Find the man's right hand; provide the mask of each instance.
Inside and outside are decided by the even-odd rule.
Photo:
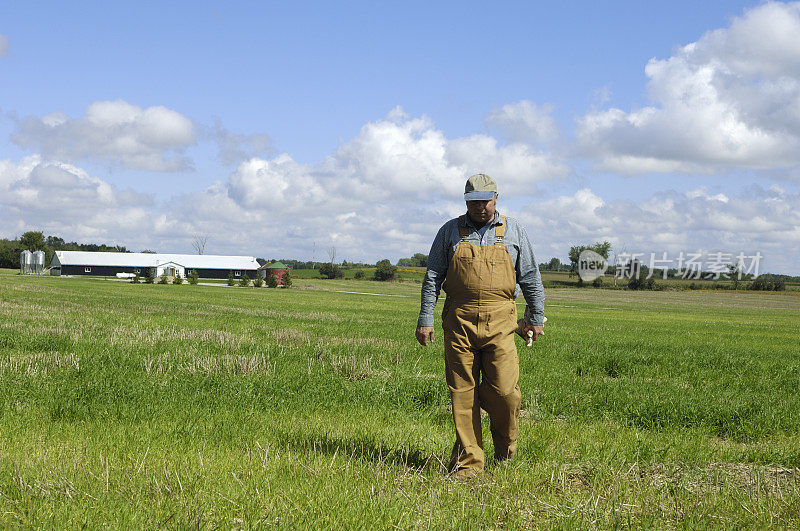
[[[421,326],[417,327],[415,335],[418,342],[423,346],[427,346],[428,342],[431,341],[432,343],[434,336],[434,327],[429,327]]]

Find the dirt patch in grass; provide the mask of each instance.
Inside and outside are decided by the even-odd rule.
[[[788,468],[776,466],[760,466],[747,463],[717,462],[699,466],[660,464],[643,467],[637,471],[640,476],[656,486],[673,485],[678,484],[695,493],[701,493],[734,487],[739,489],[778,492],[787,490],[796,493],[800,490],[800,468]]]
[[[65,354],[56,351],[42,353],[26,354],[0,359],[0,371],[5,373],[5,371],[24,374],[27,376],[39,376],[51,373],[54,371],[70,368],[80,369],[80,363],[79,358],[73,354]]]
[[[296,345],[303,344],[310,344],[312,341],[312,337],[311,333],[305,330],[301,330],[290,328],[285,329],[271,330],[271,335],[280,343],[288,343]]]

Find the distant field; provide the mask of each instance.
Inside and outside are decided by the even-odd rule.
[[[421,282],[425,273],[425,268],[408,267],[398,268],[397,275],[399,279],[404,280]],[[291,271],[293,278],[311,279],[321,278],[318,269],[295,269]],[[366,280],[372,280],[376,269],[374,268],[362,268]],[[353,279],[358,269],[342,269],[346,279]]]
[[[519,343],[523,405],[519,455],[509,463],[488,462],[485,476],[469,484],[449,480],[444,467],[452,441],[449,401],[443,375],[441,328],[432,347],[418,347],[413,337],[419,301],[419,283],[305,280],[297,273],[294,289],[248,289],[223,286],[149,285],[93,279],[21,276],[0,270],[0,525],[32,527],[251,526],[363,528],[410,527],[772,527],[800,527],[800,295],[796,292],[773,293],[690,291],[649,292],[548,288],[546,335],[529,350]]]
[[[718,280],[708,279],[695,280],[691,279],[664,279],[654,276],[656,284],[667,289],[695,289],[699,290],[732,289],[733,285],[731,280],[722,278]],[[545,287],[551,288],[566,287],[579,287],[579,276],[561,271],[543,271],[541,275]],[[398,268],[398,277],[403,280],[417,282],[421,282],[424,276],[425,268],[411,267]],[[612,288],[625,289],[627,285],[627,279],[615,279],[613,275],[606,274],[601,280],[603,288]],[[321,277],[317,269],[297,269],[292,271],[293,278],[312,279]],[[800,291],[800,284],[792,283],[786,283],[786,291]],[[345,278],[352,279],[358,269],[344,269]],[[375,268],[364,268],[365,278],[370,280],[373,276]],[[744,290],[748,282],[744,281],[740,283],[739,289]],[[597,289],[590,286],[583,286],[582,289]]]
[[[654,274],[653,279],[657,285],[666,289],[694,289],[701,290],[724,289],[733,289],[733,283],[731,279],[721,278],[717,280],[712,279],[688,279],[672,278],[664,279]],[[577,274],[561,271],[542,271],[541,276],[546,287],[578,287],[579,278]],[[615,279],[613,274],[606,274],[601,278],[602,288],[616,287],[624,290],[627,286],[627,279]],[[800,284],[788,282],[786,286],[786,291],[800,291]],[[750,281],[741,281],[738,288],[743,291]],[[591,289],[590,286],[583,287]]]

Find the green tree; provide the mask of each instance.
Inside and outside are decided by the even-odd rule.
[[[282,283],[283,287],[286,288],[290,288],[292,284],[292,280],[290,270],[286,270],[283,276]]]
[[[24,250],[18,240],[0,239],[0,268],[19,268],[20,264],[19,261],[20,253]]]
[[[410,258],[402,258],[397,261],[397,266],[402,267],[426,267],[427,265],[428,256],[424,254],[420,253],[416,253]]]
[[[607,241],[597,242],[592,245],[582,245],[570,247],[569,254],[569,258],[571,263],[570,272],[572,273],[577,272],[577,267],[580,254],[585,250],[591,250],[602,256],[603,258],[607,259],[612,248],[611,243]]]
[[[607,241],[597,242],[590,248],[602,256],[606,259],[608,259],[610,251],[611,251],[612,247],[611,243]]]
[[[362,280],[365,278],[365,274],[363,270],[364,269],[359,269],[355,272],[354,277],[357,280]]]
[[[397,268],[391,264],[391,263],[388,259],[384,259],[377,262],[376,266],[376,270],[374,274],[374,279],[380,281],[386,281],[394,279],[396,275]]]
[[[193,285],[197,285],[199,281],[199,276],[196,270],[192,269],[187,277],[189,284]]]
[[[172,283],[175,285],[179,285],[182,284],[184,279],[181,276],[179,272],[177,272],[175,277],[174,278]]]
[[[145,271],[145,275],[144,279],[145,283],[149,284],[153,284],[154,282],[154,274],[152,268],[146,268]]]
[[[239,286],[242,287],[247,287],[250,285],[250,281],[249,277],[245,271],[239,281]]]
[[[25,233],[18,239],[23,248],[31,251],[42,250],[47,250],[47,244],[42,232],[36,231],[30,231]]]
[[[165,272],[160,276],[159,283],[160,284],[167,284],[169,283],[169,279],[167,273]]]
[[[259,274],[256,274],[256,275],[253,281],[253,286],[257,288],[261,288],[263,286],[264,282],[264,281]]]
[[[231,270],[227,279],[227,285],[230,286],[235,286],[236,281],[234,275],[233,271]]]
[[[131,282],[137,284],[141,282],[141,278],[138,273],[135,273],[133,278],[132,278]]]
[[[331,263],[325,263],[321,264],[318,270],[320,274],[323,278],[333,279],[342,278],[344,277],[344,273],[338,265]]]
[[[732,290],[738,290],[742,274],[741,273],[741,264],[729,264],[728,267],[729,271],[728,273],[732,281]]]
[[[62,250],[66,245],[65,239],[55,236],[46,236],[46,242],[47,246],[56,250]]]
[[[583,245],[581,246],[571,246],[569,251],[570,267],[570,274],[577,272],[577,267],[580,254],[582,251],[588,248],[588,246]]]
[[[785,291],[785,281],[784,279],[771,274],[764,274],[755,278],[749,287],[750,290],[765,291]]]
[[[630,266],[631,268],[631,277],[628,282],[628,289],[635,290],[651,290],[658,289],[654,278],[647,278],[647,267],[641,264],[638,260],[634,260]]]
[[[275,274],[273,272],[269,271],[266,278],[266,286],[270,288],[277,288],[278,284],[277,278]]]

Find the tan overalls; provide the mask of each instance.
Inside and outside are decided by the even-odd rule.
[[[519,367],[514,335],[517,325],[515,298],[516,274],[506,247],[502,242],[505,231],[506,217],[501,216],[503,224],[495,226],[495,234],[498,240],[494,245],[480,247],[464,241],[470,232],[461,216],[459,226],[461,239],[450,262],[444,281],[444,289],[447,295],[442,316],[444,333],[446,377],[451,396],[456,438],[451,457],[451,470],[469,474],[482,472],[484,461],[480,413],[481,407],[488,412],[496,457],[501,460],[515,454],[518,431],[518,418],[521,396],[518,385]]]

